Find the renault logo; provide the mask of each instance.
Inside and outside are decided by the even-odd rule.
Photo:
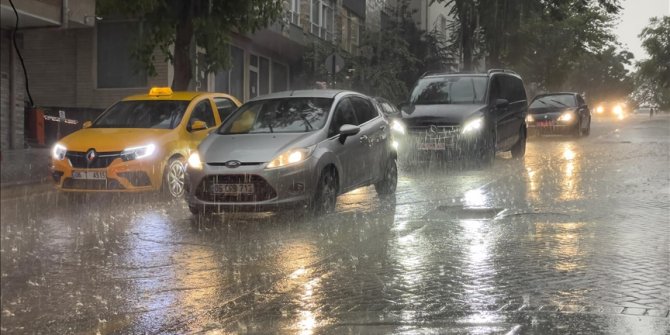
[[[231,168],[236,168],[240,166],[241,164],[241,162],[236,160],[231,160],[224,163],[226,167]]]
[[[94,149],[90,149],[86,154],[86,158],[88,162],[92,162],[97,156],[96,151]]]

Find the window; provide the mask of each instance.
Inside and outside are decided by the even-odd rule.
[[[362,124],[373,119],[378,116],[378,112],[376,110],[368,100],[358,97],[352,97],[351,99],[355,112],[356,118],[359,124]]]
[[[281,64],[276,62],[272,62],[272,92],[276,92],[285,91],[288,89],[288,71],[287,67]]]
[[[584,100],[581,95],[577,95],[577,101],[579,106],[582,106],[586,104]]]
[[[201,101],[195,106],[190,118],[188,125],[191,126],[194,121],[202,121],[206,123],[207,128],[214,126],[215,122],[214,115],[212,110],[211,103],[208,99]]]
[[[333,39],[334,17],[334,5],[332,0],[311,0],[311,33],[321,38],[329,41]]]
[[[224,98],[218,97],[220,98],[215,98],[213,99],[220,117],[220,120],[223,122],[236,108],[235,104],[230,100],[226,98]]]
[[[301,0],[290,0],[291,4],[290,11],[289,9],[288,16],[289,22],[300,27],[301,25],[300,18],[300,14]]]
[[[130,51],[137,36],[140,31],[140,26],[139,22],[133,21],[122,21],[110,22],[102,21],[97,24],[97,88],[126,88],[145,87],[147,84],[147,77],[145,72],[135,60],[131,56]]]
[[[340,101],[334,113],[333,118],[330,125],[328,136],[330,137],[334,136],[338,134],[341,126],[345,124],[358,125],[355,114],[353,106],[349,98],[345,98]]]
[[[181,121],[188,105],[188,101],[158,100],[130,100],[128,101],[121,101],[115,104],[103,113],[92,125],[93,128],[145,128],[168,129],[174,129]]]
[[[268,59],[260,56],[259,65],[259,94],[263,95],[270,93],[270,63]]]
[[[359,44],[360,24],[362,20],[351,11],[347,9],[346,14],[345,22],[342,28],[342,45],[343,49],[351,53],[355,53],[357,48]]]
[[[323,128],[327,120],[333,99],[329,98],[281,98],[277,99],[260,100],[248,103],[241,107],[219,131],[220,134],[274,133],[300,133],[309,132]]]

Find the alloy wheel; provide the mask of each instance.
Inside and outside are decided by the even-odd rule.
[[[185,176],[184,167],[181,161],[177,160],[173,160],[169,165],[169,169],[167,175],[167,182],[170,194],[176,198],[182,196],[184,192],[184,182]]]

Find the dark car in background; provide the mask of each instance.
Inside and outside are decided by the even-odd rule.
[[[608,118],[618,120],[622,120],[631,112],[625,102],[614,100],[605,100],[597,103],[595,110],[595,116],[601,118]]]
[[[589,108],[580,94],[572,92],[560,92],[558,93],[547,93],[536,96],[529,105],[529,111],[526,121],[530,135],[538,135],[550,133],[559,134],[569,134],[578,137],[590,135],[591,120],[592,116]]]
[[[406,134],[398,149],[401,159],[405,162],[413,162],[437,155],[443,156],[447,159],[456,156],[464,156],[485,165],[492,163],[496,152],[510,151],[514,159],[525,155],[527,102],[524,84],[520,76],[510,70],[491,70],[486,73],[446,73],[426,75],[419,79],[412,92],[408,103],[402,105],[401,118]]]

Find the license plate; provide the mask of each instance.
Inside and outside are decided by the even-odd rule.
[[[96,180],[103,180],[107,179],[106,172],[107,171],[73,171],[72,174],[72,178],[75,179]]]
[[[548,127],[552,126],[552,122],[550,121],[540,121],[536,122],[536,124],[538,127]]]
[[[219,194],[229,195],[252,194],[254,193],[254,184],[213,184],[212,187],[212,193]]]
[[[438,142],[439,143],[419,143],[418,148],[420,150],[444,150],[446,149],[446,145],[447,144]]]

